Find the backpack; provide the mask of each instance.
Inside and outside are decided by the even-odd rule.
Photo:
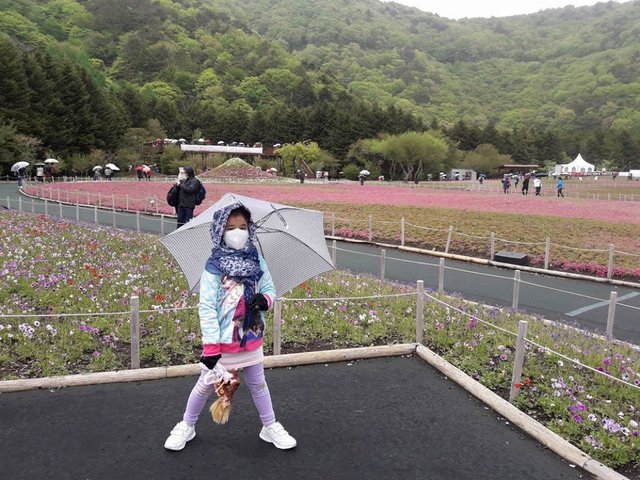
[[[202,203],[206,196],[206,190],[202,182],[198,180],[200,187],[199,185],[199,189],[196,193],[195,200],[195,204],[198,205],[202,204]]]
[[[170,189],[167,194],[167,202],[169,206],[175,207],[178,205],[179,199],[179,191],[177,186],[173,185]]]

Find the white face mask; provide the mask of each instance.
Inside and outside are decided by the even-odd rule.
[[[178,180],[181,181],[186,180],[187,178],[187,174],[185,173],[179,173],[178,176]]]
[[[223,239],[225,243],[231,248],[235,250],[239,250],[243,248],[246,244],[249,237],[249,230],[235,229],[224,231]]]

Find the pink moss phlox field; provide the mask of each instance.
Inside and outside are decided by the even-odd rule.
[[[380,185],[372,183],[361,186],[355,183],[305,184],[275,185],[206,183],[207,197],[203,205],[196,209],[196,214],[213,203],[227,191],[280,203],[336,203],[358,205],[380,205],[446,208],[467,211],[506,213],[524,215],[542,215],[563,218],[576,218],[626,224],[640,224],[640,207],[638,203],[613,200],[594,200],[567,198],[524,196],[515,193],[508,195],[478,192],[438,191],[417,187]],[[175,211],[165,203],[166,193],[170,187],[170,183],[154,182],[103,182],[63,183],[54,185],[53,198],[57,199],[56,189],[95,193],[92,203],[97,203],[97,194],[101,193],[106,204],[110,206],[108,196],[116,194],[116,208],[124,208],[126,194],[130,196],[130,208],[140,208],[149,210],[149,198],[157,197],[159,213],[171,214]],[[49,196],[48,185],[44,190],[45,196]],[[75,201],[75,194],[70,194],[70,200]],[[61,199],[66,200],[63,192]]]

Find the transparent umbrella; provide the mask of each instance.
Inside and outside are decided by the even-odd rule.
[[[161,243],[169,250],[180,266],[192,291],[197,291],[204,267],[213,247],[210,232],[213,214],[216,210],[235,203],[241,204],[250,210],[253,220],[258,227],[256,231],[257,245],[269,268],[278,298],[301,283],[334,268],[324,237],[323,212],[292,207],[230,193],[226,193],[220,200],[200,214],[194,219],[161,239]]]
[[[16,172],[20,169],[22,168],[26,168],[29,164],[29,162],[23,161],[19,161],[12,165],[11,170],[11,172]]]

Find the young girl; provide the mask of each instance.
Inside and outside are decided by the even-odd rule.
[[[248,208],[236,203],[214,212],[211,234],[214,247],[201,278],[199,310],[203,347],[203,352],[200,361],[202,370],[200,376],[189,397],[182,420],[176,424],[163,446],[170,450],[181,450],[195,435],[195,424],[208,399],[214,392],[215,387],[204,382],[205,375],[219,363],[227,369],[243,369],[245,382],[249,389],[263,425],[259,435],[262,440],[272,443],[279,449],[291,449],[298,443],[275,419],[269,390],[264,377],[262,338],[265,324],[263,312],[271,307],[275,294],[275,289],[266,264],[254,244],[256,228]]]

